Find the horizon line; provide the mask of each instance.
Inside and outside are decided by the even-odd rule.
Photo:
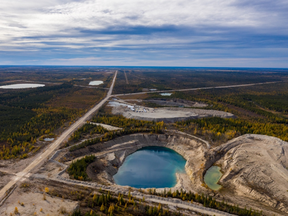
[[[114,65],[116,66],[98,65],[20,65],[14,64],[16,65],[1,65],[0,63],[0,67],[13,67],[17,66],[26,67],[105,67],[109,68],[113,67],[122,68],[128,67],[133,68],[197,68],[202,69],[200,68],[221,69],[279,69],[288,70],[288,68],[279,67],[236,67],[238,66],[232,67],[224,67],[226,66],[220,67],[215,67],[209,66],[211,67],[199,66],[132,66],[120,66]]]

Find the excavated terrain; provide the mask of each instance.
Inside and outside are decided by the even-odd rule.
[[[88,155],[92,154],[96,156],[96,161],[88,166],[87,172],[90,178],[94,181],[104,184],[112,185],[116,188],[122,187],[114,184],[113,177],[124,161],[126,157],[141,148],[148,146],[163,146],[174,150],[183,156],[187,161],[185,167],[186,173],[182,175],[177,174],[178,184],[171,190],[182,189],[199,193],[209,194],[219,200],[225,199],[227,202],[239,204],[239,206],[261,210],[267,215],[283,215],[288,214],[288,171],[286,167],[288,167],[288,143],[276,138],[262,135],[245,135],[234,139],[220,146],[211,149],[209,143],[194,136],[175,131],[166,131],[166,134],[136,134],[120,137],[102,144],[98,144],[72,152],[68,152],[65,156],[68,165],[72,160],[76,160]],[[217,165],[221,167],[221,171],[223,175],[219,182],[224,187],[218,191],[212,191],[203,184],[203,177],[205,173],[212,165]]]
[[[117,172],[118,168],[122,165],[127,156],[144,147],[149,146],[163,146],[172,149],[182,155],[187,161],[185,166],[186,174],[177,174],[178,182],[177,187],[183,186],[183,189],[189,190],[193,190],[191,187],[190,174],[193,175],[191,170],[195,170],[195,167],[191,167],[191,161],[194,160],[204,161],[204,152],[206,152],[209,146],[204,142],[197,138],[189,135],[185,136],[175,132],[167,132],[167,134],[136,134],[120,137],[102,144],[97,144],[93,146],[70,153],[65,154],[65,158],[75,160],[79,159],[86,155],[91,155],[92,152],[97,157],[96,161],[88,166],[87,172],[90,178],[105,184],[114,184],[113,177]],[[197,175],[201,175],[201,172],[197,172]],[[196,179],[196,176],[192,177]]]
[[[243,201],[248,203],[252,201],[260,204],[280,211],[284,214],[288,214],[288,169],[288,143],[277,138],[261,135],[254,135],[248,134],[232,140],[227,143],[213,149],[206,153],[205,169],[214,164],[220,165],[223,175],[219,182],[223,187],[223,192],[224,196],[237,197]]]
[[[130,118],[139,120],[154,121],[158,121],[158,122],[162,121],[166,123],[172,123],[178,121],[186,120],[191,119],[195,119],[209,117],[233,118],[236,117],[232,114],[227,112],[214,110],[185,108],[170,107],[162,108],[150,108],[133,104],[130,104],[124,101],[120,100],[116,102],[114,100],[107,105],[113,107],[111,112],[115,115],[122,115],[127,118]]]

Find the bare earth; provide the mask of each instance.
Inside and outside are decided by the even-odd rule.
[[[262,204],[279,210],[288,214],[288,169],[288,143],[273,137],[261,135],[244,135],[214,149],[212,154],[219,152],[224,154],[221,158],[215,161],[221,168],[224,173],[223,177],[220,179],[220,183],[231,192],[244,199],[251,199]]]
[[[49,215],[54,216],[71,214],[78,206],[78,202],[75,202],[59,198],[46,195],[46,200],[43,200],[43,194],[30,192],[26,193],[21,192],[17,189],[9,198],[0,209],[0,216],[10,215],[10,213],[14,213],[15,207],[18,207],[19,215],[23,216],[40,215]],[[61,208],[63,212],[66,211],[66,214],[61,214]],[[23,206],[20,204],[23,203]]]
[[[208,117],[234,118],[235,116],[232,114],[227,112],[212,110],[200,109],[178,108],[170,107],[172,108],[150,108],[136,105],[121,101],[117,102],[113,101],[107,105],[113,107],[112,112],[114,114],[120,114],[127,118],[131,118],[140,120],[155,121],[173,122],[190,119],[194,119]]]
[[[109,131],[122,130],[122,128],[116,127],[110,125],[99,123],[90,122],[90,124],[101,126],[107,130]]]

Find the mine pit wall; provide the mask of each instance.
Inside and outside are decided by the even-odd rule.
[[[164,134],[143,134],[143,133],[124,136],[109,141],[102,144],[102,149],[99,148],[98,144],[87,147],[87,148],[78,150],[72,153],[68,153],[70,157],[76,158],[96,152],[102,151],[104,152],[109,150],[111,154],[111,150],[115,149],[114,153],[116,158],[112,162],[117,162],[119,167],[122,165],[128,155],[132,154],[143,147],[154,146],[166,147],[171,149],[180,154],[186,161],[185,170],[192,183],[196,184],[200,187],[203,177],[204,159],[204,155],[208,148],[206,143],[202,142],[198,139],[173,132],[167,132]],[[110,181],[113,182],[113,175],[116,174],[115,171],[110,171]],[[110,153],[108,153],[101,156],[102,157],[106,156]],[[124,158],[120,161],[119,158]]]
[[[125,146],[125,158],[131,154],[144,147],[153,146],[157,146],[166,147],[171,149],[178,153],[186,160],[185,169],[187,174],[193,183],[199,183],[199,179],[201,182],[202,174],[202,169],[198,166],[194,164],[194,161],[203,161],[204,152],[206,151],[206,144],[201,142],[198,140],[185,137],[181,136],[164,134],[133,134],[135,135],[124,136],[111,141],[106,142],[104,145],[107,146],[112,146],[116,143]],[[121,154],[123,154],[123,151],[115,152],[116,157],[121,157]],[[121,166],[125,160],[120,161],[119,167]]]
[[[194,161],[203,161],[204,154],[207,150],[206,144],[196,139],[189,138],[182,135],[160,134],[159,135],[155,134],[134,134],[124,138],[132,139],[131,138],[135,141],[131,146],[132,147],[126,149],[125,155],[125,159],[129,155],[144,147],[151,146],[159,146],[169,148],[173,150],[182,156],[186,160],[185,169],[186,172],[193,184],[194,183],[201,183],[202,178],[203,170],[199,164]],[[120,165],[125,161],[123,160]]]
[[[224,144],[205,152],[205,156],[204,171],[205,172],[218,161],[225,156],[226,153],[233,148],[234,148],[243,143],[243,138],[252,139],[254,138],[249,134],[247,134],[240,137],[234,139],[225,144]]]

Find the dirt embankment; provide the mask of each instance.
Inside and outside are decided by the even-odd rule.
[[[276,138],[268,136],[247,134],[232,140],[207,152],[205,156],[205,167],[206,169],[215,163],[220,166],[223,173],[223,175],[219,182],[223,186],[223,190],[221,192],[224,196],[237,199],[247,203],[251,202],[265,206],[274,210],[278,210],[284,213],[288,214],[288,194],[287,190],[288,186],[288,143]]]

